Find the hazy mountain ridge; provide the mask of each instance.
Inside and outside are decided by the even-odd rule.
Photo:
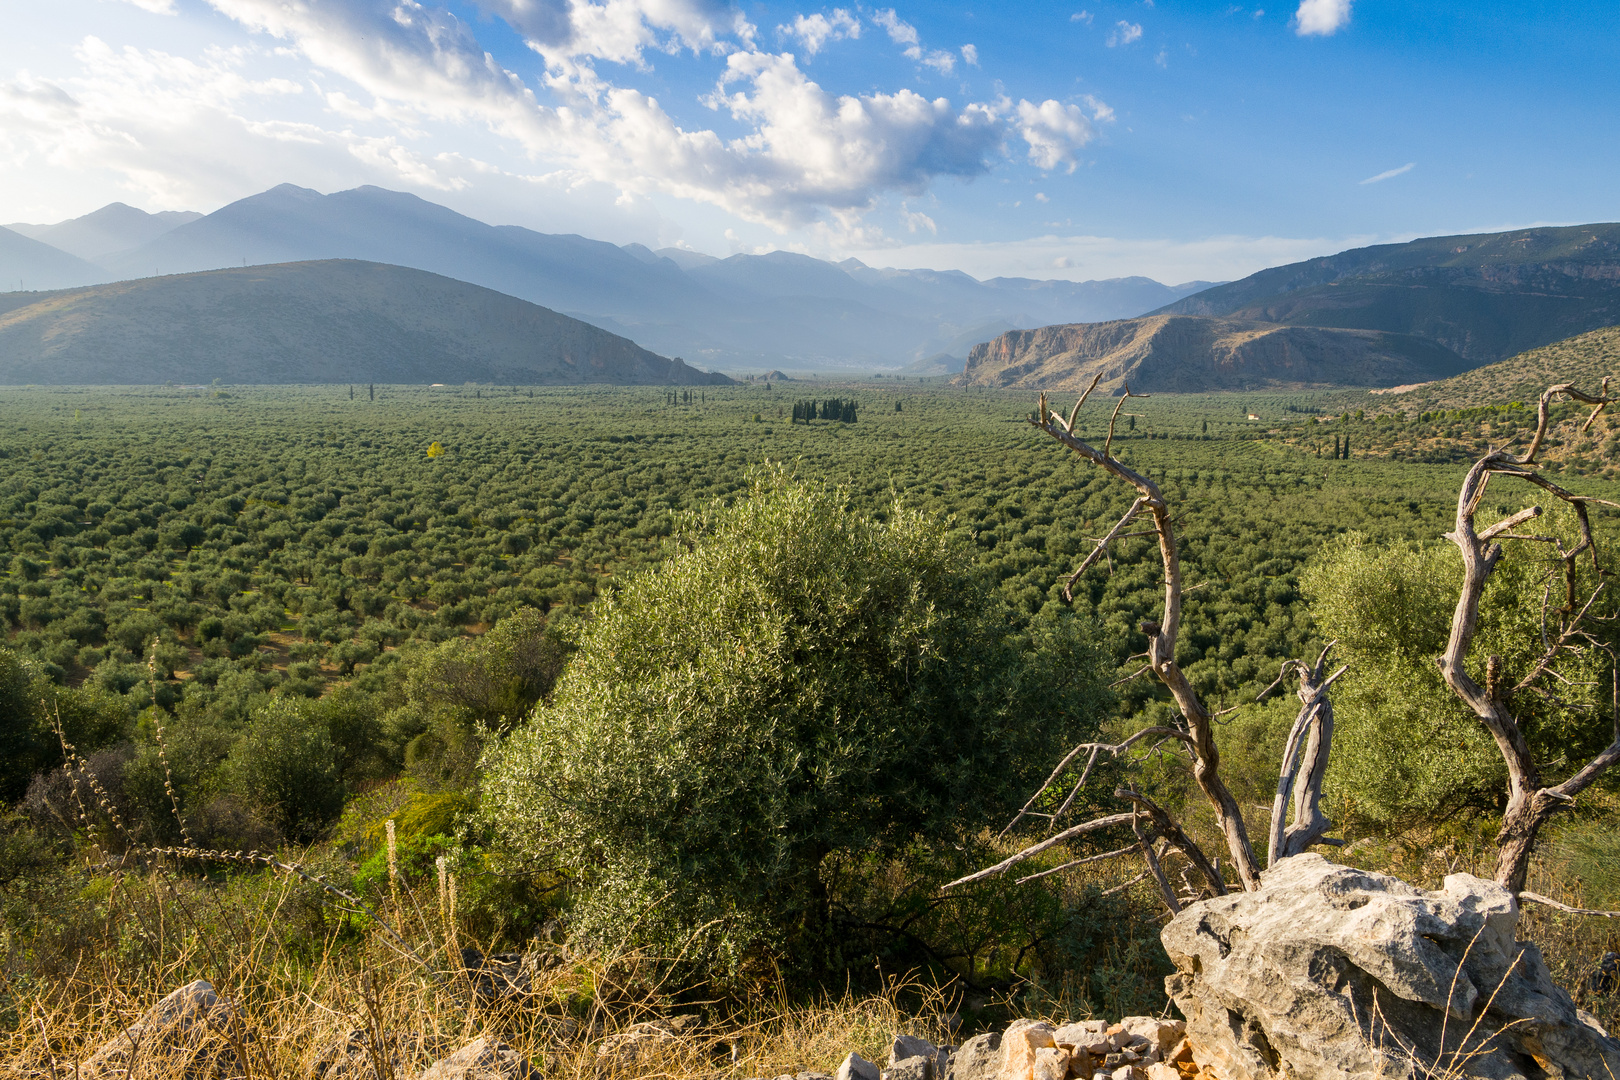
[[[1100,373],[1100,390],[1117,394],[1126,383],[1136,392],[1190,393],[1220,390],[1341,385],[1384,385],[1445,377],[1466,368],[1466,362],[1444,347],[1421,338],[1375,331],[1283,326],[1246,320],[1160,314],[1136,319],[1011,331],[972,349],[959,384],[1080,392]]]
[[[651,353],[623,337],[508,295],[438,275],[401,267],[346,260],[259,266],[136,280],[47,293],[0,296],[0,384],[157,384],[173,382],[284,383],[359,382],[700,385],[731,381]]]
[[[79,269],[81,279],[51,281],[52,286],[248,265],[349,258],[413,267],[501,291],[588,321],[666,354],[684,356],[708,366],[898,366],[954,348],[952,341],[988,325],[1032,325],[1131,316],[1194,291],[1202,282],[1169,287],[1142,277],[1085,283],[999,278],[983,283],[957,271],[874,269],[852,259],[838,265],[788,251],[721,258],[670,248],[654,252],[639,243],[621,247],[579,236],[544,234],[513,226],[491,226],[411,195],[368,186],[327,195],[283,184],[102,258],[105,269]],[[115,204],[66,225],[141,213]]]
[[[111,275],[102,268],[40,241],[5,228],[0,228],[0,288],[24,290],[57,289],[107,280]]]
[[[120,202],[115,202],[87,215],[50,225],[11,224],[6,227],[88,261],[96,262],[140,246],[175,228],[203,217],[201,213],[175,211],[148,213]]]
[[[1419,335],[1438,342],[1475,364],[1488,363],[1620,321],[1620,224],[1596,224],[1419,239],[1405,244],[1368,247],[1261,271],[1238,281],[1215,287],[1159,308],[1151,314],[1180,314],[1238,318],[1295,325],[1375,330]]]

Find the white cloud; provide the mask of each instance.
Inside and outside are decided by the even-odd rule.
[[[967,64],[975,67],[979,66],[978,50],[974,44],[964,44],[960,49],[962,57]]]
[[[628,197],[642,216],[658,213],[650,199],[668,196],[777,231],[807,229],[824,244],[881,241],[881,230],[862,222],[892,194],[918,194],[939,178],[981,176],[1021,138],[1030,160],[1043,169],[1075,168],[1076,155],[1113,112],[1099,100],[956,102],[907,90],[840,95],[819,86],[791,56],[756,50],[724,9],[688,1],[492,0],[530,28],[543,26],[547,11],[562,20],[540,81],[529,83],[485,52],[469,24],[428,0],[208,0],[247,30],[241,46],[189,58],[84,40],[73,77],[0,79],[0,177],[95,175],[153,207],[203,207],[284,180],[329,191],[361,182],[466,195],[454,205],[477,208],[480,188],[497,176],[509,194],[537,184],[551,191],[587,190],[593,207]],[[705,104],[725,114],[724,123],[681,122],[653,97],[592,62],[707,41],[726,47],[723,70]],[[619,38],[588,31],[591,14],[641,12]],[[895,16],[883,26],[925,65],[933,60],[915,30]],[[860,31],[852,8],[824,10],[828,41]],[[938,230],[931,217],[906,209],[899,228],[920,236]],[[531,162],[524,175],[491,165],[514,151]],[[686,14],[706,12],[709,21],[683,22]]]
[[[1081,22],[1090,25],[1093,21],[1093,16],[1088,10],[1081,10],[1070,15],[1070,22]]]
[[[936,223],[929,215],[919,212],[915,212],[903,209],[900,215],[910,234],[917,234],[921,229],[937,236],[938,228]]]
[[[886,30],[891,40],[897,44],[915,46],[920,43],[920,37],[914,26],[899,19],[894,8],[876,10],[872,16],[872,22]]]
[[[1019,102],[1016,109],[1020,134],[1028,145],[1028,159],[1043,170],[1050,170],[1066,163],[1071,174],[1076,167],[1074,152],[1090,142],[1094,135],[1094,129],[1079,106],[1049,99],[1037,105],[1025,100]]]
[[[1139,24],[1134,24],[1121,19],[1116,25],[1115,31],[1111,32],[1106,42],[1107,47],[1113,47],[1130,44],[1140,39],[1143,35],[1143,27]]]
[[[1387,170],[1378,174],[1359,181],[1361,185],[1373,184],[1399,176],[1412,170],[1415,166],[1415,162],[1409,162],[1402,166]]]
[[[778,26],[778,32],[797,38],[808,55],[814,56],[829,41],[860,38],[861,23],[844,9],[836,8],[828,15],[818,13],[808,16],[799,14],[792,25]]]
[[[894,43],[906,46],[903,55],[932,68],[945,75],[951,74],[955,65],[955,55],[947,51],[926,49],[921,45],[919,33],[913,25],[898,18],[895,8],[876,10],[872,16],[873,23],[883,28]]]
[[[851,228],[884,190],[919,191],[938,175],[972,176],[986,171],[1005,139],[1008,121],[995,106],[953,106],[944,98],[929,100],[909,90],[860,96],[834,96],[806,77],[791,58],[733,46],[719,84],[707,102],[744,125],[744,134],[727,140],[711,130],[683,128],[648,94],[600,79],[589,64],[561,61],[548,71],[546,87],[560,98],[557,107],[543,105],[522,81],[483,52],[466,27],[447,12],[425,8],[408,0],[334,0],[316,6],[296,0],[210,0],[247,26],[280,36],[318,66],[349,79],[377,98],[410,115],[457,121],[479,120],[500,137],[515,140],[534,156],[637,195],[659,191],[721,208],[744,219],[780,229],[802,227],[830,215],[839,228]],[[614,8],[574,2],[570,12],[576,32],[585,7]],[[896,22],[890,33],[906,36],[907,25]]]
[[[1301,0],[1295,16],[1295,32],[1301,36],[1327,36],[1335,33],[1350,21],[1351,9],[1351,0]]]
[[[478,7],[507,21],[551,64],[564,64],[580,57],[640,65],[646,48],[672,53],[683,48],[698,51],[723,49],[722,39],[730,34],[751,45],[755,30],[739,11],[723,0],[472,0]]]
[[[124,1],[150,13],[162,15],[178,15],[174,0],[126,0]]]

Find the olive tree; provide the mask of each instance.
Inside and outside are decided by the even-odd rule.
[[[601,600],[554,695],[489,756],[483,803],[488,822],[516,848],[573,876],[575,926],[589,941],[642,944],[695,958],[712,973],[734,971],[751,956],[812,968],[835,947],[822,862],[834,852],[898,852],[911,843],[957,841],[1010,811],[1057,747],[1095,728],[1103,704],[1099,655],[1083,625],[1066,614],[1015,632],[1009,613],[944,527],[896,504],[881,521],[848,510],[841,492],[789,482],[776,472],[756,482],[749,496],[686,522],[668,559]]]

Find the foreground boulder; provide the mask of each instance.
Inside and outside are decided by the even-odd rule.
[[[1442,891],[1423,891],[1391,877],[1335,865],[1315,854],[1300,854],[1264,872],[1261,890],[1207,900],[1189,906],[1166,926],[1161,938],[1178,972],[1167,979],[1167,990],[1187,1020],[1187,1035],[1200,1065],[1224,1080],[1271,1080],[1276,1077],[1482,1077],[1499,1080],[1620,1076],[1620,1043],[1613,1040],[1554,983],[1536,946],[1515,940],[1518,906],[1506,888],[1469,875],[1448,875]]]
[[[418,1080],[540,1080],[542,1074],[529,1063],[527,1059],[499,1039],[485,1036],[476,1040],[419,1073]]]
[[[199,979],[170,993],[122,1032],[96,1050],[75,1071],[84,1080],[112,1080],[138,1074],[205,1077],[234,1075],[240,1071],[225,1028],[235,1019],[234,1009],[217,995],[211,983]]]

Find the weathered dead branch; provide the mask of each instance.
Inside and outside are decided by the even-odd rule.
[[[1177,734],[1192,754],[1194,780],[1213,807],[1239,878],[1246,890],[1258,885],[1259,865],[1239,807],[1218,773],[1219,758],[1210,715],[1174,659],[1180,623],[1183,587],[1179,556],[1169,505],[1158,485],[1111,455],[1113,430],[1124,401],[1134,396],[1126,386],[1113,411],[1104,448],[1100,451],[1074,435],[1073,418],[1078,416],[1078,403],[1069,420],[1049,409],[1045,395],[1041,396],[1037,415],[1031,422],[1074,452],[1134,488],[1138,495],[1131,510],[1109,536],[1116,535],[1134,518],[1145,510],[1151,517],[1158,542],[1165,583],[1164,604],[1159,619],[1144,622],[1142,629],[1149,637],[1148,660],[1154,675],[1169,689],[1187,725]],[[1091,552],[1090,563],[1106,548],[1106,538]]]
[[[1321,841],[1333,824],[1320,810],[1321,787],[1330,755],[1334,722],[1331,702],[1326,691],[1347,669],[1346,665],[1324,678],[1327,657],[1335,642],[1327,644],[1313,666],[1296,660],[1285,661],[1278,679],[1259,696],[1263,698],[1292,672],[1297,672],[1300,684],[1297,693],[1303,705],[1290,731],[1284,751],[1268,832],[1268,867]],[[1284,818],[1291,793],[1293,804],[1293,822],[1284,829]]]
[[[1611,744],[1559,785],[1543,786],[1540,767],[1510,707],[1512,693],[1503,694],[1499,657],[1487,659],[1487,687],[1481,687],[1465,668],[1476,635],[1484,588],[1504,553],[1499,540],[1510,538],[1512,528],[1542,514],[1539,506],[1528,507],[1480,531],[1475,528],[1475,515],[1493,476],[1521,479],[1550,493],[1574,509],[1581,541],[1568,550],[1557,538],[1526,537],[1522,539],[1553,543],[1564,570],[1564,605],[1550,613],[1560,620],[1556,635],[1542,630],[1546,653],[1514,690],[1530,689],[1533,681],[1548,673],[1554,660],[1585,637],[1585,627],[1602,582],[1580,603],[1576,559],[1588,553],[1594,569],[1601,573],[1588,513],[1589,504],[1616,505],[1568,491],[1533,470],[1548,429],[1552,401],[1561,395],[1594,406],[1581,430],[1585,431],[1615,398],[1609,396],[1606,378],[1598,395],[1590,395],[1567,383],[1550,386],[1539,398],[1537,427],[1526,453],[1515,457],[1505,446],[1482,457],[1471,467],[1459,491],[1454,530],[1445,535],[1458,547],[1464,562],[1463,581],[1445,649],[1437,661],[1445,682],[1490,733],[1509,770],[1509,801],[1497,839],[1499,847],[1496,880],[1514,892],[1522,892],[1534,843],[1542,825],[1620,759],[1620,685],[1612,706],[1614,734]]]

